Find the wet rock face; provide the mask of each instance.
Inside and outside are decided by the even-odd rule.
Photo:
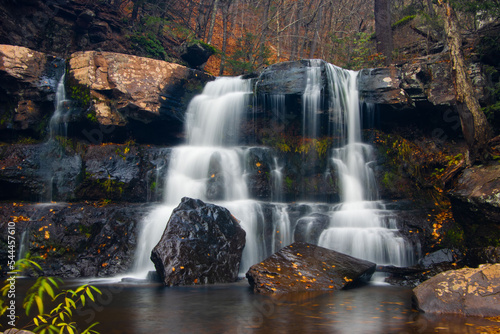
[[[162,281],[166,286],[233,282],[237,279],[242,252],[245,244],[245,231],[240,227],[239,223],[230,213],[227,209],[211,204],[206,204],[202,201],[185,197],[173,212],[161,239],[152,251],[151,258]]]
[[[249,283],[254,292],[261,293],[280,293],[304,291],[332,291],[354,286],[370,279],[376,267],[375,263],[359,259],[321,247],[301,242],[296,242],[279,251],[260,263],[252,266],[246,274]]]
[[[294,241],[300,241],[305,242],[317,245],[321,234],[329,225],[330,221],[330,217],[326,215],[318,213],[314,214],[300,218],[297,222],[294,233]]]
[[[498,246],[498,240],[500,240],[500,165],[492,165],[488,166],[474,166],[465,170],[460,176],[455,183],[449,194],[453,212],[456,221],[461,225],[464,230],[465,241],[467,246],[472,247],[477,247]]]
[[[360,94],[360,98],[366,102],[370,103],[381,104],[398,105],[401,107],[409,107],[411,101],[407,93],[401,87],[402,80],[401,71],[395,67],[389,67],[387,68],[367,69],[360,71],[358,79],[358,87]]]
[[[92,145],[73,148],[70,143],[62,144],[56,141],[50,141],[44,144],[24,145],[7,145],[0,147],[0,186],[2,190],[0,194],[0,200],[17,200],[51,202],[49,201],[100,200],[134,202],[156,201],[162,198],[163,182],[165,176],[170,155],[170,149],[138,145]]]
[[[23,245],[26,251],[35,256],[41,256],[43,260],[36,260],[42,267],[45,276],[71,277],[105,277],[125,273],[132,269],[138,233],[137,224],[150,209],[149,205],[141,204],[111,204],[103,206],[98,204],[78,203],[45,204],[41,205],[16,203],[5,203],[0,206],[0,228],[6,231],[8,222],[15,222],[16,238],[19,246]],[[7,264],[7,232],[0,236],[0,260]]]
[[[277,94],[292,95],[296,94],[301,95],[305,92],[307,81],[307,69],[310,64],[309,60],[285,62],[272,65],[266,68],[261,74],[256,84],[256,94],[273,95]],[[326,78],[324,78],[324,84],[326,84]],[[322,62],[322,66],[324,66],[324,62]]]
[[[414,298],[420,310],[429,313],[453,313],[462,314],[466,316],[480,316],[484,317],[493,316],[498,316],[500,313],[500,264],[483,265],[478,268],[465,268],[458,270],[452,270],[439,274],[419,285],[414,291]]]

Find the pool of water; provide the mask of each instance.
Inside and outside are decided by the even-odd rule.
[[[348,290],[324,293],[300,293],[278,296],[266,296],[255,294],[250,290],[245,279],[236,283],[202,286],[172,287],[168,288],[152,284],[108,283],[101,281],[91,282],[102,291],[102,295],[96,298],[96,302],[78,310],[78,322],[82,328],[95,321],[101,323],[96,329],[104,334],[120,333],[125,334],[164,333],[359,333],[500,333],[500,323],[481,318],[446,315],[429,315],[418,312],[412,308],[411,289],[386,285],[375,284]],[[83,282],[67,281],[70,287]],[[20,285],[28,287],[27,281]]]
[[[500,323],[480,318],[449,315],[427,315],[413,309],[411,299],[412,293],[411,289],[387,285],[375,284],[352,289],[325,293],[299,293],[277,296],[265,296],[252,293],[245,279],[236,283],[201,286],[173,287],[168,288],[153,284],[108,283],[104,281],[91,282],[103,292],[95,301],[78,310],[78,322],[83,328],[95,321],[101,323],[96,329],[105,334],[117,333],[128,334],[157,333],[337,333],[500,333]],[[32,280],[25,280],[19,284],[21,289],[26,288]],[[80,281],[67,281],[68,287],[83,283]]]

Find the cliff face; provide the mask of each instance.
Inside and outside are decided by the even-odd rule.
[[[1,114],[0,137],[6,139],[26,136],[41,139],[46,135],[49,121],[55,108],[56,91],[59,81],[66,70],[66,99],[74,101],[66,106],[65,115],[59,121],[68,123],[68,135],[94,143],[106,141],[123,141],[131,137],[141,141],[152,143],[166,143],[178,141],[182,134],[184,113],[191,98],[202,90],[204,84],[214,78],[206,73],[179,65],[158,60],[116,53],[91,51],[73,53],[66,64],[65,60],[26,48],[8,45],[0,45],[0,88]]]
[[[98,201],[96,205],[105,205],[111,201],[122,204],[162,200],[164,174],[170,159],[170,148],[156,148],[150,144],[170,146],[180,142],[184,134],[184,115],[192,96],[199,93],[207,82],[216,79],[203,72],[168,62],[118,53],[97,51],[75,52],[64,59],[19,46],[0,45],[0,139],[16,144],[2,145],[0,152],[0,186],[3,190],[0,199],[7,201]],[[460,150],[449,143],[461,138],[459,119],[453,109],[455,98],[451,82],[451,68],[444,53],[433,57],[419,58],[410,64],[362,71],[359,76],[358,85],[362,99],[378,108],[373,131],[366,131],[365,139],[376,146],[378,159],[375,171],[383,198],[397,200],[401,206],[409,199],[401,229],[404,234],[422,245],[425,252],[437,247],[465,246],[470,247],[494,245],[494,241],[481,245],[469,234],[470,220],[479,215],[487,220],[482,235],[498,235],[498,178],[494,177],[497,167],[488,166],[465,170],[456,183],[446,184],[444,175],[455,168],[460,172]],[[325,143],[324,150],[332,145],[333,138],[310,142],[307,150],[300,146],[303,142],[294,141],[301,127],[303,96],[307,80],[306,71],[310,60],[272,65],[253,76],[255,103],[248,104],[248,113],[252,115],[241,125],[242,145],[266,145],[248,149],[245,164],[246,177],[252,197],[264,201],[271,200],[272,180],[268,177],[274,166],[273,156],[286,162],[282,170],[285,181],[282,189],[285,201],[299,201],[304,193],[312,200],[334,202],[338,200],[338,186],[335,172],[330,172],[325,183],[326,160],[320,145]],[[52,123],[58,83],[65,73],[67,101],[63,105],[63,117]],[[267,102],[272,96],[281,96],[286,103],[283,125],[273,121],[273,110]],[[484,96],[484,77],[473,62],[470,72],[479,96]],[[324,61],[315,61],[321,68],[322,92],[329,92]],[[4,221],[25,214],[16,206],[11,206]],[[328,123],[328,106],[324,105],[320,112],[323,121]],[[130,268],[132,257],[127,252],[126,261],[120,268]],[[446,198],[448,191],[447,186],[453,186],[451,205]],[[295,220],[301,217],[298,209],[289,209]],[[64,133],[53,130],[64,123],[67,127]],[[481,186],[486,183],[489,192],[485,194]],[[106,270],[98,269],[97,274],[107,275]],[[74,268],[63,274],[71,276]],[[382,132],[399,132],[398,136]],[[277,142],[281,135],[286,142]],[[81,232],[78,239],[87,235]]]
[[[116,8],[105,2],[95,3],[81,0],[67,1],[56,1],[24,0],[20,1],[6,0],[0,6],[0,43],[22,46],[62,57],[66,57],[74,52],[84,50],[93,50],[99,48],[109,51],[124,53],[129,53],[128,42],[123,31],[124,27]]]

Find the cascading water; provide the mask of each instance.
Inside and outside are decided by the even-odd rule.
[[[68,111],[69,113],[68,104],[69,102],[66,97],[65,84],[65,73],[63,73],[57,85],[56,93],[55,98],[55,110],[50,120],[49,124],[49,128],[50,140],[54,139],[56,136],[60,135],[66,137],[67,135],[67,131]]]
[[[188,144],[177,147],[172,151],[166,179],[164,204],[153,211],[145,218],[143,231],[138,246],[135,269],[136,274],[141,275],[153,268],[150,258],[152,248],[159,240],[165,227],[166,220],[182,198],[186,196],[216,203],[228,209],[240,222],[247,235],[241,267],[243,273],[249,266],[261,260],[266,254],[266,245],[258,242],[260,233],[264,233],[264,216],[261,203],[250,199],[244,176],[245,148],[237,147],[240,119],[248,103],[249,96],[252,92],[251,81],[238,78],[220,78],[207,84],[202,93],[194,98],[188,107],[186,127]],[[284,240],[283,242],[290,243],[292,240]],[[274,245],[270,245],[271,249],[276,250]]]
[[[327,71],[330,82],[332,101],[331,108],[340,114],[335,117],[340,121],[336,131],[343,134],[342,138],[346,138],[344,146],[334,149],[331,156],[331,162],[340,182],[340,191],[341,203],[333,207],[330,213],[330,226],[320,236],[319,245],[381,264],[389,264],[399,266],[410,265],[413,259],[413,249],[398,233],[394,214],[385,208],[384,204],[378,200],[378,192],[372,168],[374,154],[371,146],[361,142],[361,123],[357,85],[357,72],[344,70],[327,63]]]
[[[264,203],[251,198],[246,178],[248,155],[253,148],[238,147],[240,122],[252,95],[251,81],[239,78],[220,78],[207,84],[202,93],[193,99],[188,108],[186,118],[187,143],[172,150],[166,178],[163,204],[156,207],[144,220],[136,255],[135,275],[143,276],[154,267],[149,259],[152,249],[160,239],[172,210],[178,205],[182,197],[188,196],[215,203],[227,208],[240,222],[246,233],[246,244],[239,273],[245,273],[249,267],[292,242],[297,217],[291,219],[289,213],[290,205],[283,202],[283,163],[273,156],[269,163],[271,197],[272,203]],[[411,263],[412,249],[397,233],[395,216],[378,200],[376,183],[370,166],[374,155],[371,146],[361,143],[361,121],[359,100],[356,85],[357,73],[326,64],[326,73],[329,101],[329,123],[338,125],[329,129],[330,135],[340,138],[340,147],[333,149],[329,157],[329,168],[336,171],[339,180],[341,202],[337,204],[300,203],[299,207],[307,209],[298,215],[312,218],[316,212],[330,219],[329,225],[319,238],[319,245],[382,264],[406,265]],[[320,106],[322,101],[322,66],[320,61],[312,60],[306,76],[307,84],[302,96],[303,106],[303,135],[313,139],[319,135]],[[277,122],[284,120],[286,112],[286,99],[284,95],[267,95],[265,99]]]

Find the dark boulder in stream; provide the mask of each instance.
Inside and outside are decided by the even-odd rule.
[[[211,204],[207,204],[200,200],[184,197],[178,207],[174,209],[161,239],[152,251],[151,258],[162,281],[166,286],[233,282],[237,280],[246,234],[235,217],[225,208]]]
[[[377,267],[375,263],[359,259],[325,248],[302,242],[295,242],[272,255],[261,263],[253,265],[246,274],[247,279],[254,292],[261,293],[280,293],[310,291],[332,291],[355,286],[369,280]]]

